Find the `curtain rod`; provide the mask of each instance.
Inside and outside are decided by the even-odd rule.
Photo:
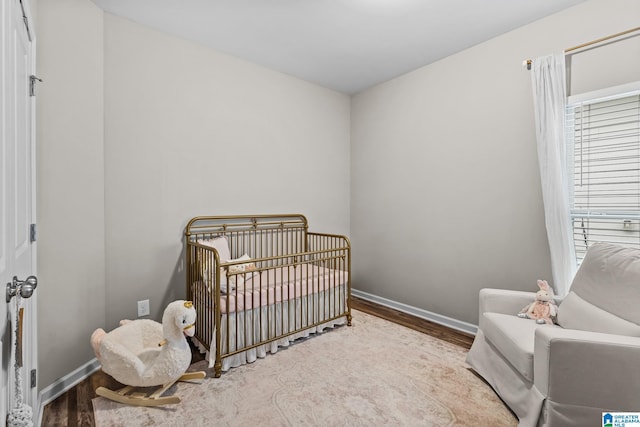
[[[614,34],[597,39],[575,46],[565,49],[564,52],[565,55],[573,51],[595,44],[615,38],[628,34],[635,32],[640,31],[640,27],[636,27],[631,29]],[[532,60],[528,59],[523,62],[523,66],[527,66],[527,70],[531,69]]]

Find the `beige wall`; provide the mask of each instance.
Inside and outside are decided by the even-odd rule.
[[[93,3],[84,0],[37,1],[37,73],[44,81],[37,87],[37,187],[38,267],[39,390],[82,365],[94,356],[89,345],[89,336],[96,327],[105,324],[105,271],[103,101],[103,13]]]
[[[113,328],[121,318],[136,318],[136,300],[150,298],[152,317],[158,319],[167,302],[185,296],[182,263],[182,231],[192,216],[214,214],[296,212],[306,214],[313,230],[349,234],[350,97],[142,27],[102,12],[87,0],[39,1],[38,5],[38,73],[45,81],[38,93],[38,143],[39,303],[39,390],[94,358],[88,339],[95,327]]]
[[[575,54],[566,55],[568,73],[569,95],[575,95],[608,87],[620,85],[640,79],[640,33],[636,32],[631,35],[616,40],[607,44],[601,44],[596,47],[577,50]],[[640,19],[640,2],[630,2],[632,7],[622,9],[629,11],[631,17],[635,12],[635,19],[636,27]],[[622,29],[622,24],[615,23],[615,27]]]
[[[152,30],[116,16],[105,14],[105,167],[107,286],[107,325],[112,328],[121,317],[135,316],[136,300],[150,298],[152,314],[156,318],[167,303],[185,295],[182,265],[182,233],[187,221],[197,215],[298,212],[307,215],[312,230],[349,233],[349,175],[350,101],[349,97]]]
[[[351,234],[353,247],[354,287],[362,291],[477,325],[477,292],[483,287],[509,288],[535,291],[537,278],[552,279],[540,189],[529,73],[521,65],[523,60],[561,51],[571,46],[637,26],[640,15],[640,2],[632,0],[594,0],[528,25],[358,94],[352,99]],[[639,79],[638,36],[626,42],[626,55],[616,51],[622,46],[611,45],[573,56],[572,71],[573,93]]]

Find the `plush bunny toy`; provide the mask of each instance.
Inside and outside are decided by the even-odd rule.
[[[552,288],[548,285],[547,281],[542,280],[538,280],[537,283],[540,289],[536,294],[535,301],[524,307],[517,317],[535,319],[538,324],[553,324],[557,314],[557,307],[553,299],[554,294]]]

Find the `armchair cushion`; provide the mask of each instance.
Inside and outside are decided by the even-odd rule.
[[[525,319],[512,315],[487,312],[482,314],[485,326],[483,330],[487,338],[505,358],[509,360],[515,369],[524,377],[530,381],[533,381],[534,366],[533,362],[535,330],[540,327],[549,327],[553,328],[557,326],[538,324],[530,319]]]
[[[600,308],[588,302],[572,291],[567,296],[558,309],[558,324],[564,328],[621,335],[640,337],[640,325],[630,322]]]
[[[596,243],[591,246],[575,276],[570,289],[587,302],[621,318],[640,325],[640,311],[637,304],[640,300],[640,249],[603,243]]]

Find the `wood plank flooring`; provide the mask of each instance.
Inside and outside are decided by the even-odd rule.
[[[92,399],[96,397],[95,389],[102,386],[112,389],[120,389],[122,385],[109,376],[99,370],[45,406],[42,419],[42,426],[71,427],[91,427],[95,426],[92,403]],[[402,325],[452,343],[468,349],[473,341],[473,336],[387,307],[354,297],[352,301],[352,308]],[[193,362],[202,360],[202,355],[196,350],[192,348]]]
[[[352,308],[393,322],[415,330],[435,337],[467,349],[469,349],[473,342],[474,336],[421,318],[384,306],[365,300],[353,297],[352,300]]]

